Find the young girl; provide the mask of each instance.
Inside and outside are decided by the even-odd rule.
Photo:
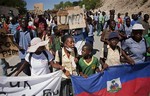
[[[99,66],[99,62],[97,58],[92,55],[92,51],[93,49],[91,45],[87,44],[85,44],[82,48],[82,57],[79,61],[79,69],[80,75],[84,77],[85,78],[86,78],[91,75],[97,72],[100,72]]]
[[[76,57],[77,55],[77,50],[75,53],[75,49],[73,37],[69,35],[64,35],[61,40],[63,44],[63,47],[59,50],[56,51],[55,57],[55,61],[56,63],[61,65],[67,70],[68,70],[71,75],[75,75],[76,73],[76,62],[78,61]],[[70,94],[73,94],[71,83],[71,82],[70,78],[63,74],[62,77],[63,77],[61,83],[61,87],[60,96],[73,96]]]
[[[133,59],[126,55],[124,51],[117,45],[119,42],[119,36],[118,32],[111,32],[108,38],[108,45],[102,49],[101,53],[100,54],[100,61],[102,65],[103,70],[104,69],[108,68],[108,66],[112,66],[119,65],[121,64],[120,60],[121,61],[120,55],[121,57],[121,55],[127,59],[127,63],[134,64],[135,64],[133,60]],[[106,53],[106,49],[107,47],[107,51]]]

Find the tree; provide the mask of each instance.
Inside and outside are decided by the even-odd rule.
[[[64,2],[60,2],[59,4],[54,5],[54,9],[63,9],[67,7],[76,6],[81,6],[82,8],[82,5],[85,5],[85,8],[88,10],[97,8],[102,6],[102,0],[79,0],[81,1],[76,1],[72,2],[68,1]]]
[[[69,1],[68,1],[64,3],[64,7],[70,7],[74,5]]]
[[[25,0],[6,0],[8,1],[4,0],[0,0],[0,4],[1,6],[5,6],[17,8],[20,14],[23,14],[27,12],[26,5],[27,5]]]
[[[63,9],[64,8],[64,4],[62,0],[59,4],[55,4],[54,7],[54,9]]]
[[[102,1],[100,0],[82,0],[82,3],[81,1],[80,6],[85,5],[85,8],[88,10],[97,8],[102,6]]]

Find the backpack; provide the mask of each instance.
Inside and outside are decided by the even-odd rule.
[[[26,72],[25,73],[26,75],[31,76],[31,72],[30,67],[33,67],[29,64],[31,64],[31,58],[33,54],[34,53],[29,53],[29,57],[28,60],[29,58],[29,63],[25,68]],[[43,53],[48,61],[49,63],[48,55],[45,50],[44,52],[43,50]],[[51,65],[50,68],[49,68],[51,72],[53,71]]]
[[[20,31],[18,29],[16,32],[15,39],[17,44],[19,44],[20,38]],[[33,36],[33,34],[32,30],[26,30],[28,31],[25,35],[29,32],[30,34],[31,41],[34,37]]]

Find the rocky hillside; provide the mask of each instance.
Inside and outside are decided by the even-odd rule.
[[[123,13],[128,12],[130,13],[128,14],[137,13],[141,11],[144,13],[148,13],[150,16],[150,0],[103,0],[103,6],[97,10],[101,9],[99,10],[109,11],[111,9],[115,9],[117,13],[119,12],[123,14]]]

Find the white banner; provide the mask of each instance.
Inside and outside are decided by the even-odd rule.
[[[19,77],[0,77],[0,96],[59,96],[60,90],[60,86],[62,75],[62,71],[56,71],[58,72],[51,73],[46,75],[30,77],[25,76]]]

